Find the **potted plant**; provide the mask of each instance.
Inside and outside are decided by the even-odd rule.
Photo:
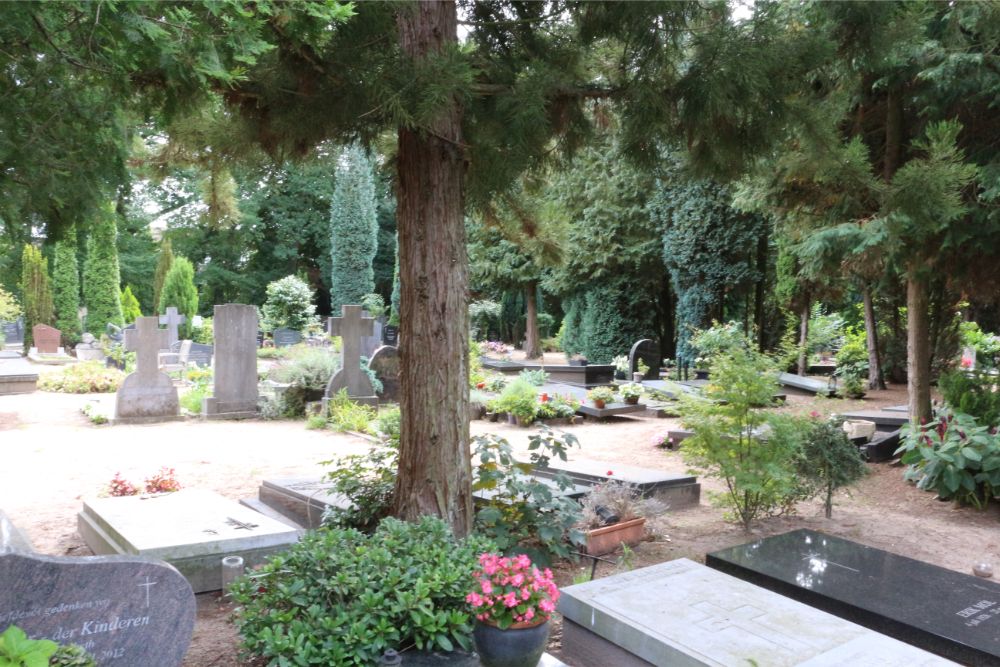
[[[622,544],[633,546],[641,542],[645,534],[645,502],[635,486],[616,480],[609,481],[595,486],[581,499],[582,511],[581,527],[584,531],[586,541],[584,549],[589,555],[602,555],[612,552]]]
[[[615,373],[614,375],[615,379],[626,379],[628,374],[630,365],[628,355],[620,355],[613,358],[611,363],[615,368]]]
[[[639,398],[644,392],[642,385],[635,383],[626,383],[618,387],[618,392],[622,397],[625,403],[630,405],[634,405],[638,403]]]
[[[603,409],[607,403],[609,403],[613,401],[615,394],[613,390],[607,387],[597,387],[588,392],[587,397],[594,405],[598,409]]]
[[[559,598],[559,592],[550,569],[539,570],[525,554],[505,558],[497,554],[485,553],[480,556],[480,569],[474,573],[475,587],[466,597],[476,619],[473,639],[482,664],[486,667],[536,667],[546,646],[549,630],[548,622]]]

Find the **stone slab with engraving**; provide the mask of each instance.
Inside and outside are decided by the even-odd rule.
[[[175,567],[187,578],[195,592],[219,590],[221,586],[221,558],[228,555],[243,556],[247,568],[262,563],[268,556],[283,550],[298,540],[301,533],[287,525],[265,516],[212,492],[194,489],[186,489],[178,492],[148,497],[141,496],[88,499],[78,517],[78,530],[91,550],[98,554],[128,554],[148,556],[166,561]]]
[[[82,557],[66,558],[0,551],[0,632],[13,623],[33,638],[46,638],[57,642],[78,644],[94,655],[100,667],[176,667],[181,664],[192,634],[196,610],[192,588],[181,574],[171,566],[151,559],[124,556]]]
[[[882,667],[938,667],[954,663],[785,597],[686,559],[680,559],[564,588],[558,607],[563,616],[563,658],[581,667],[656,665],[727,667],[752,664],[771,667],[841,667],[845,665],[878,665]]]
[[[300,343],[302,339],[302,335],[299,331],[286,328],[278,328],[273,331],[273,340],[276,347],[288,347]]]
[[[211,419],[242,419],[255,417],[257,413],[258,387],[256,347],[257,315],[255,306],[239,304],[215,305],[213,321],[217,351],[214,372],[213,396],[204,398],[202,412],[205,417]]]
[[[962,663],[981,665],[1000,665],[1000,584],[806,529],[802,529],[708,554],[706,563],[710,566],[864,626]]]

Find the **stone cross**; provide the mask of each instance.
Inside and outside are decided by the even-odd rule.
[[[165,314],[159,317],[159,324],[163,324],[167,326],[168,338],[164,349],[169,348],[179,340],[178,331],[178,326],[186,321],[186,317],[180,314],[175,306],[171,306],[166,309]]]
[[[126,351],[133,351],[137,352],[136,367],[136,373],[140,378],[147,380],[159,373],[158,356],[159,350],[164,348],[169,335],[169,330],[159,329],[156,318],[152,317],[139,317],[136,321],[136,328],[126,330],[124,343]]]
[[[328,330],[331,335],[340,336],[342,340],[341,355],[341,368],[331,379],[327,387],[326,398],[330,398],[345,387],[351,398],[377,401],[368,375],[362,371],[360,364],[362,338],[374,334],[374,318],[363,315],[361,305],[343,305],[341,317],[332,317],[328,319]]]

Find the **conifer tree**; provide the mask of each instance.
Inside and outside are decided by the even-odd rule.
[[[164,238],[161,245],[154,276],[154,283],[153,306],[155,314],[160,314],[160,298],[165,278],[170,269],[174,259],[171,242],[169,238]]]
[[[78,245],[75,225],[70,224],[63,231],[63,236],[55,242],[52,283],[56,322],[55,326],[62,332],[62,341],[67,344],[74,344],[79,341],[82,330],[79,316],[80,298],[80,282],[77,255]]]
[[[33,345],[33,327],[38,324],[52,325],[55,320],[55,315],[46,259],[37,248],[29,244],[25,245],[22,255],[22,274],[21,287],[24,311],[25,334],[24,343],[26,350]]]
[[[198,309],[198,292],[194,282],[194,268],[190,261],[183,257],[175,257],[166,275],[160,295],[159,312],[164,313],[168,307],[173,306],[177,308],[179,313],[184,315],[186,320],[180,327],[179,332],[182,338],[188,338],[191,332],[192,320]]]
[[[112,205],[106,204],[99,209],[93,221],[88,227],[87,250],[84,266],[83,279],[84,301],[87,309],[86,329],[97,337],[101,334],[109,323],[120,327],[124,325],[121,306],[120,277],[117,249],[117,234],[116,215]]]
[[[371,158],[359,144],[353,144],[345,149],[337,169],[330,217],[332,270],[331,277],[331,313],[336,316],[341,312],[341,306],[347,304],[360,304],[363,296],[375,290],[373,261],[377,251],[378,233],[373,166]]]
[[[126,285],[125,289],[122,292],[121,300],[124,323],[129,324],[135,322],[137,318],[142,316],[140,304],[138,300],[133,293],[130,285]]]
[[[400,310],[399,305],[401,288],[399,274],[399,257],[397,253],[395,261],[392,292],[391,296],[389,324],[396,326],[400,326]]]

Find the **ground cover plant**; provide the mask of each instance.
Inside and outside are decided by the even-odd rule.
[[[86,361],[70,365],[56,372],[43,374],[39,379],[38,386],[41,390],[63,393],[111,393],[117,391],[127,374],[115,368],[110,368],[100,361]]]

